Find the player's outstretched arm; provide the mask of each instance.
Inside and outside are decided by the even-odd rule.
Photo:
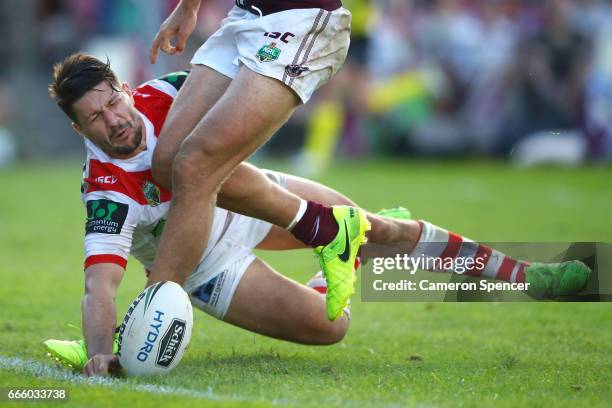
[[[174,10],[162,24],[152,43],[149,53],[149,59],[151,64],[156,64],[159,49],[170,55],[181,54],[185,48],[186,44],[188,38],[194,30],[197,22],[197,14],[200,6],[201,0],[181,0]],[[176,45],[171,43],[176,36]]]
[[[85,272],[85,293],[82,303],[82,318],[83,330],[88,351],[89,360],[84,369],[84,374],[88,376],[95,375],[105,375],[119,369],[117,357],[113,355],[113,337],[116,324],[116,315],[115,298],[116,292],[125,270],[119,265],[108,263],[100,263],[88,267]]]

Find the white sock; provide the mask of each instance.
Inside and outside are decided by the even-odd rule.
[[[292,222],[288,225],[286,229],[290,231],[291,231],[304,215],[306,211],[307,207],[308,204],[306,200],[300,199],[300,206]]]

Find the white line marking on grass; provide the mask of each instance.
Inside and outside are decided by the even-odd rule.
[[[297,401],[282,399],[257,399],[247,398],[235,395],[216,395],[210,387],[205,392],[182,387],[166,386],[148,383],[131,383],[118,378],[100,377],[84,377],[65,368],[57,367],[37,361],[18,357],[11,357],[0,355],[0,370],[11,371],[18,374],[63,381],[74,384],[86,384],[95,385],[117,390],[123,390],[169,396],[181,396],[212,401],[228,402],[261,403],[277,406],[289,406],[302,405]],[[400,403],[385,403],[373,401],[359,401],[331,398],[326,401],[322,401],[323,405],[354,407],[372,406],[388,408],[403,408],[407,405]],[[416,407],[425,407],[420,404]]]
[[[276,399],[270,400],[260,400],[228,395],[216,395],[210,387],[206,392],[186,388],[170,386],[165,386],[147,383],[135,384],[126,382],[120,379],[104,377],[93,377],[87,378],[81,375],[65,369],[51,366],[37,361],[24,359],[17,357],[9,357],[0,355],[0,369],[15,372],[13,373],[28,375],[69,382],[75,384],[90,384],[120,390],[120,389],[138,392],[172,396],[184,396],[192,398],[216,401],[255,403],[265,403],[275,405],[296,405],[294,401]]]

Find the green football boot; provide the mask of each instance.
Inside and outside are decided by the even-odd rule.
[[[66,367],[79,371],[83,369],[88,360],[88,354],[86,345],[84,340],[76,340],[72,341],[68,340],[60,340],[50,339],[43,342],[49,356]],[[113,354],[118,353],[118,334],[116,333],[114,337],[113,348]]]
[[[395,207],[397,208],[386,209],[382,209],[375,214],[394,219],[407,220],[413,219],[412,218],[411,212],[407,209],[403,207]]]
[[[355,274],[354,265],[360,247],[366,240],[365,234],[371,227],[364,210],[359,208],[344,206],[332,206],[333,215],[339,227],[337,235],[329,244],[315,248],[315,252],[319,260],[320,265],[327,282],[326,305],[328,319],[332,321],[342,316],[343,310],[348,304],[350,296],[354,293]]]
[[[88,358],[86,346],[84,340],[73,341],[49,339],[43,342],[49,356],[61,364],[71,369],[78,370],[82,370],[87,362]]]
[[[529,284],[527,293],[535,299],[553,299],[559,296],[573,295],[583,290],[586,285],[591,269],[581,261],[576,260],[559,263],[550,264],[540,263],[534,263],[525,269],[525,282]]]

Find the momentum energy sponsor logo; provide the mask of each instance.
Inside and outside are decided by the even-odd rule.
[[[172,363],[180,347],[184,336],[186,325],[185,321],[178,319],[173,319],[168,329],[162,338],[159,348],[156,364],[160,366],[167,367]]]
[[[86,234],[94,233],[113,234],[120,234],[123,225],[127,217],[128,211],[128,205],[123,203],[118,203],[110,200],[102,199],[90,200],[86,203],[87,212]]]

